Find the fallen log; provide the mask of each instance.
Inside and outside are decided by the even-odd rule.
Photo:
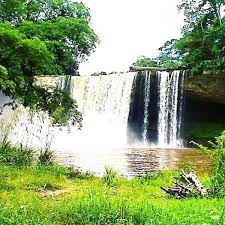
[[[179,199],[186,198],[184,197],[196,195],[203,197],[207,197],[209,192],[209,190],[203,186],[201,182],[195,173],[191,172],[187,174],[182,170],[179,177],[173,182],[176,185],[168,188],[161,187],[162,190],[171,195]]]

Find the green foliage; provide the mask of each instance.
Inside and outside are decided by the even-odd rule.
[[[177,42],[176,47],[177,48],[184,52],[183,62],[187,65],[191,66],[194,74],[201,73],[205,70],[210,71],[217,72],[224,71],[225,67],[225,47],[224,49],[225,43],[225,21],[220,25],[222,26],[215,25],[212,28],[204,30],[204,33],[199,26],[195,28],[192,32],[188,34]]]
[[[199,224],[223,224],[224,220],[224,210],[225,204],[224,199],[190,199],[178,200],[166,197],[164,193],[160,190],[160,186],[164,186],[168,185],[168,179],[172,182],[174,174],[169,172],[155,180],[151,180],[140,183],[138,179],[129,179],[119,178],[116,189],[109,189],[107,194],[100,178],[67,180],[65,168],[53,166],[47,167],[42,167],[35,168],[31,167],[24,168],[0,167],[0,172],[2,180],[0,183],[0,224],[9,225],[9,224],[34,225],[38,224],[45,225],[61,225],[59,224],[78,225],[94,225],[99,224],[103,225],[124,224],[144,225],[151,224],[157,225],[166,224],[181,225],[186,224],[190,225]],[[62,191],[66,191],[58,196],[53,195],[55,191]],[[46,196],[42,197],[43,192]]]
[[[52,119],[53,124],[60,125],[67,125],[69,120],[73,125],[77,124],[81,127],[82,120],[82,116],[81,114],[77,109],[78,107],[76,101],[74,100],[70,97],[70,93],[66,90],[61,90],[57,87],[56,86],[53,90],[51,89],[47,89],[36,86],[35,87],[37,92],[35,93],[34,91],[32,98],[28,98],[30,97],[28,96],[23,99],[26,100],[30,103],[23,102],[28,106],[33,106],[37,108],[37,109],[41,109],[45,111],[48,111]],[[39,96],[43,96],[44,100],[39,98]]]
[[[214,171],[211,178],[211,193],[213,197],[217,197],[224,198],[225,196],[225,130],[220,136],[216,138],[215,142],[209,142],[212,148],[208,148],[201,145],[197,144],[202,151],[210,157],[214,165]]]
[[[31,0],[25,1],[27,0],[2,0],[0,3],[0,21],[3,22],[9,21],[16,26],[18,26],[25,20],[34,22],[38,22],[55,21],[58,17],[73,18],[82,18],[90,20],[90,15],[89,10],[83,3],[79,2],[74,2],[70,0],[46,0],[48,1]]]
[[[29,183],[26,187],[27,190],[39,191],[44,190],[48,190],[53,191],[57,190],[61,188],[60,186],[54,183],[50,182],[42,182],[44,183],[38,182],[32,182],[34,183]]]
[[[182,63],[182,55],[181,51],[178,51],[178,50],[174,48],[175,42],[176,44],[177,39],[172,39],[172,40],[165,42],[163,46],[159,48],[160,52],[158,57],[157,58],[158,61],[160,65],[161,66],[167,69],[176,69],[180,67],[181,67]]]
[[[153,185],[153,182],[155,182],[157,187],[159,181],[163,180],[168,183],[171,183],[175,175],[177,175],[175,171],[151,171],[153,172],[149,172],[143,175],[136,177],[137,180],[142,184],[147,182],[147,183],[151,182]]]
[[[184,12],[185,20],[185,24],[182,30],[185,36],[188,33],[193,31],[197,26],[201,25],[201,29],[203,30],[208,27],[212,27],[215,23],[221,23],[223,18],[222,17],[221,13],[223,9],[225,2],[224,0],[194,0],[196,1],[190,0],[181,0],[181,2],[178,6],[178,10]]]
[[[219,136],[224,129],[225,131],[225,124],[221,123],[200,122],[196,123],[198,122],[194,123],[189,123],[187,127],[185,128],[184,133],[184,137],[187,138],[193,138],[202,139],[213,140],[215,136],[216,137]]]
[[[112,188],[115,183],[115,179],[119,176],[118,175],[117,171],[110,167],[105,167],[105,171],[103,176],[103,180],[106,186],[110,188],[111,186]]]
[[[51,150],[47,148],[43,150],[40,150],[38,157],[38,164],[41,165],[53,165],[54,163],[54,152]]]
[[[94,177],[92,173],[88,172],[82,172],[79,170],[75,168],[70,167],[68,168],[67,168],[66,172],[66,176],[71,179],[76,179],[74,178],[83,180],[88,179],[93,179],[93,177]]]
[[[98,39],[96,35],[90,26],[90,16],[89,9],[82,3],[74,3],[69,0],[53,0],[43,1],[31,0],[27,1],[23,0],[14,0],[10,1],[0,1],[0,89],[6,95],[12,98],[27,107],[27,106],[34,110],[43,110],[48,111],[53,118],[53,122],[57,124],[59,123],[66,124],[70,118],[73,123],[81,123],[81,116],[77,109],[77,103],[71,99],[68,92],[57,89],[51,90],[37,86],[35,82],[35,78],[41,75],[47,75],[64,74],[73,75],[77,73],[79,63],[85,60],[91,53],[95,49]]]
[[[161,63],[160,64],[167,68],[174,68],[182,66],[182,67],[191,68],[193,74],[200,74],[205,71],[209,71],[213,73],[219,73],[225,70],[225,24],[223,12],[225,4],[224,0],[185,0],[181,0],[178,6],[178,10],[183,12],[185,17],[185,24],[182,30],[183,36],[181,39],[177,40],[173,39],[165,43],[160,52],[158,59]]]
[[[180,169],[187,173],[193,172],[196,171],[197,168],[196,167],[192,162],[186,162],[184,163],[183,163],[180,165],[179,166]]]
[[[136,62],[133,63],[132,66],[148,67],[155,67],[157,66],[157,62],[152,59],[149,58],[144,56],[140,56],[136,61]]]
[[[27,166],[31,165],[32,162],[34,157],[34,151],[31,149],[23,147],[14,146],[8,142],[2,142],[0,145],[0,165],[13,166]]]
[[[28,22],[26,21],[21,23],[21,25],[17,28],[20,32],[24,34],[29,38],[39,37],[42,41],[46,43],[48,49],[54,56],[54,61],[55,65],[59,66],[62,72],[66,74],[73,75],[77,72],[78,64],[87,58],[95,48],[97,40],[96,34],[92,30],[89,25],[89,21],[85,19],[64,18],[60,17],[54,22],[46,22],[40,23]]]
[[[98,41],[97,37],[93,30],[90,27],[90,16],[89,9],[82,3],[74,3],[69,0],[51,0],[43,2],[31,0],[32,1],[17,0],[12,1],[8,1],[0,3],[0,19],[3,25],[8,22],[23,34],[29,39],[33,39],[37,37],[46,44],[48,50],[51,55],[54,56],[54,63],[56,71],[50,71],[46,74],[54,74],[60,67],[61,73],[65,73],[71,75],[75,74],[78,68],[78,64],[86,58],[95,48]]]

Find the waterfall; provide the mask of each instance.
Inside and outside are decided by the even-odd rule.
[[[168,124],[168,112],[169,108],[168,106],[169,100],[167,95],[168,91],[168,86],[169,74],[166,72],[160,72],[158,73],[159,85],[159,106],[158,125],[158,146],[163,146],[167,142]]]
[[[83,114],[83,126],[80,131],[76,126],[71,127],[70,132],[64,127],[55,127],[51,126],[51,121],[47,114],[43,112],[38,114],[31,114],[25,109],[20,110],[20,116],[17,111],[16,122],[9,136],[13,143],[19,143],[30,146],[41,147],[52,142],[52,148],[58,150],[65,150],[65,151],[77,149],[109,149],[128,146],[145,147],[170,148],[182,147],[181,131],[183,108],[184,80],[185,72],[181,71],[165,72],[158,72],[156,73],[144,71],[139,73],[124,73],[94,76],[56,77],[45,77],[40,83],[55,85],[70,92],[72,98],[76,100],[78,104],[78,110]],[[0,122],[6,121],[3,115],[0,118]]]
[[[62,134],[59,131],[55,145],[56,147],[61,146],[65,149],[65,145],[60,144],[66,142],[67,148],[71,148],[72,145],[76,148],[84,148],[88,149],[93,148],[114,148],[124,146],[127,144],[127,124],[129,112],[131,91],[134,77],[134,73],[123,73],[119,74],[115,74],[94,76],[80,76],[72,77],[71,82],[72,90],[71,92],[72,98],[78,102],[78,110],[83,114],[82,130],[78,131],[75,126],[69,134],[64,134],[62,138]]]
[[[147,134],[149,122],[149,115],[148,110],[149,112],[150,95],[150,88],[151,76],[151,72],[146,71],[145,74],[145,82],[144,99],[144,114],[143,131],[143,141],[145,146],[147,146],[148,143],[147,138]]]
[[[184,86],[186,71],[181,71],[180,74],[180,79],[179,84],[180,94],[178,98],[179,98],[179,102],[178,106],[179,104],[178,124],[178,128],[177,133],[178,131],[177,139],[180,146],[183,146],[183,141],[181,137],[181,131],[183,119],[184,102]]]
[[[13,110],[10,105],[4,107],[2,113],[0,113],[0,144],[4,139],[12,143],[12,144],[27,147],[37,148],[39,149],[46,148],[50,147],[53,136],[52,130],[51,121],[47,113],[43,112],[35,113],[30,111],[22,106],[18,106],[17,108]],[[4,96],[0,92],[0,107],[4,106],[1,102],[2,98],[5,103],[11,102],[11,99]]]
[[[176,148],[182,146],[182,141],[180,136],[181,130],[183,107],[183,92],[184,76],[185,72],[181,71],[174,71],[170,73],[166,71],[154,73],[153,72],[149,73],[145,71],[137,74],[133,86],[133,92],[131,96],[132,101],[131,102],[129,119],[128,124],[131,131],[133,135],[129,135],[130,139],[129,142],[132,146],[164,148]]]
[[[180,138],[180,131],[182,111],[183,90],[182,86],[184,81],[184,76],[183,72],[178,71],[174,71],[170,74],[167,72],[158,72],[159,85],[158,90],[159,88],[159,100],[158,131],[158,147],[173,147],[175,148],[181,145],[179,138]],[[182,79],[179,77],[182,72]],[[180,80],[181,80],[181,85],[179,85]]]

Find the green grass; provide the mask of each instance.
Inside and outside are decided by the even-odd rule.
[[[117,178],[111,188],[106,186],[103,179],[94,177],[88,174],[80,179],[80,174],[62,167],[54,166],[24,167],[16,168],[4,166],[0,167],[0,224],[30,225],[34,224],[47,225],[80,224],[85,225],[108,224],[138,224],[169,224],[173,225],[180,224],[184,225],[195,224],[223,224],[225,204],[224,199],[196,199],[176,200],[166,195],[160,188],[160,186],[170,186],[177,172],[163,172],[153,176],[149,176],[128,180],[124,178]],[[206,176],[201,178],[206,185],[209,185],[209,180]],[[61,190],[61,194],[54,194],[58,191]]]
[[[193,138],[191,137],[202,139],[210,140],[214,140],[214,137],[216,137],[220,135],[223,130],[225,130],[225,124],[221,123],[214,123],[200,122],[198,123],[192,123],[188,125],[184,131],[184,136],[187,138]]]

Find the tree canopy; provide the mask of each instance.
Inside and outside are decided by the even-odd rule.
[[[173,69],[181,67],[191,68],[193,74],[199,74],[205,71],[209,71],[212,73],[219,73],[225,70],[225,0],[180,0],[180,4],[178,6],[178,10],[183,12],[185,17],[185,23],[182,29],[182,37],[179,39],[173,39],[166,42],[163,46],[159,48],[160,53],[157,58],[158,65],[169,69]]]
[[[180,59],[181,59],[182,55],[182,52],[176,49],[174,49],[174,46],[177,41],[177,39],[172,39],[170,40],[165,42],[163,46],[159,48],[160,53],[159,54],[157,58],[157,60],[160,66],[161,66],[168,69],[175,69],[181,67],[182,63]]]
[[[148,67],[155,67],[157,66],[157,62],[153,59],[149,58],[145,56],[141,56],[131,65],[133,66]]]
[[[65,111],[72,113],[77,112],[77,106],[75,102],[70,99],[69,94],[62,90],[48,90],[42,87],[38,87],[35,82],[35,78],[41,75],[53,75],[60,74],[75,75],[78,70],[79,63],[85,60],[95,49],[98,39],[96,35],[90,26],[90,16],[89,9],[82,3],[73,2],[70,0],[49,0],[45,1],[37,0],[4,0],[0,2],[0,90],[7,95],[18,101],[24,105],[29,107],[49,111],[50,115],[55,115],[61,111],[57,108],[60,107],[62,113],[58,117],[66,115],[68,120],[68,115]],[[57,123],[57,119],[53,120]]]
[[[175,43],[175,48],[183,52],[182,60],[184,65],[187,65],[192,68],[192,73],[201,73],[205,70],[210,71],[215,73],[217,72],[224,71],[225,67],[225,23],[223,14],[224,10],[225,2],[224,0],[202,0],[194,1],[182,0],[182,4],[178,6],[179,10],[183,10],[186,19],[185,22],[186,22],[183,28],[183,37]]]

